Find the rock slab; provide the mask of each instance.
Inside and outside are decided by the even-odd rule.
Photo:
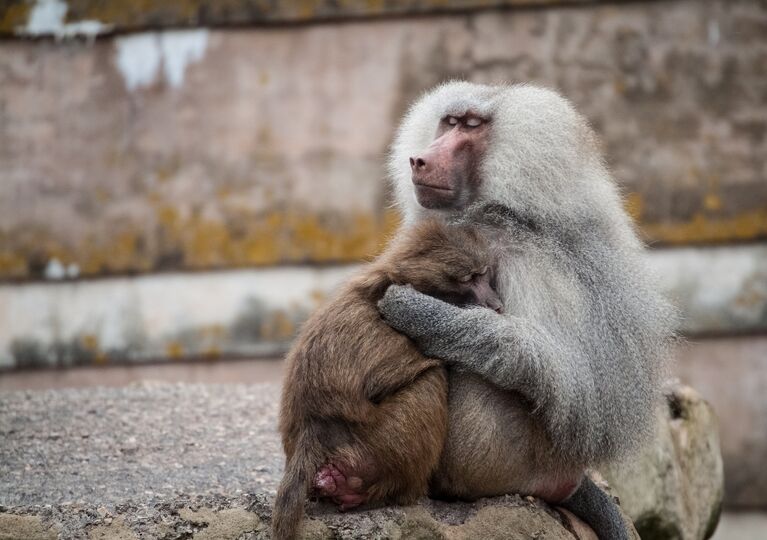
[[[690,540],[708,538],[713,535],[720,517],[724,491],[724,477],[717,422],[713,409],[695,390],[687,386],[671,385],[666,390],[667,407],[660,413],[656,440],[633,459],[604,471],[625,510],[633,520],[643,540],[666,539]]]
[[[35,539],[68,538],[129,540],[137,538],[254,539],[269,538],[271,506],[282,471],[282,455],[275,427],[279,385],[221,385],[144,383],[127,387],[0,393],[0,540],[15,538]],[[312,502],[302,536],[307,539],[396,538],[449,539],[493,538],[586,539],[593,533],[568,514],[534,499],[511,495],[468,504],[423,500],[413,507],[387,507],[339,514],[334,507]],[[696,473],[699,469],[682,464],[682,470]],[[672,459],[689,459],[677,452]],[[673,498],[672,485],[664,494]]]

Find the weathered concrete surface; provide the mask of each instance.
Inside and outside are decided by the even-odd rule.
[[[185,385],[145,384],[124,388],[0,393],[0,537],[63,538],[169,538],[222,539],[267,538],[270,507],[281,473],[282,457],[275,428],[278,385]],[[327,506],[312,504],[306,538],[526,539],[531,538],[574,539],[570,518],[541,503],[510,496],[465,505],[426,501],[413,508],[387,508],[342,514]]]
[[[210,26],[319,21],[352,18],[473,10],[491,7],[505,7],[540,6],[550,4],[576,4],[599,0],[421,0],[406,2],[387,1],[339,2],[328,0],[313,0],[297,2],[258,2],[251,0],[168,0],[158,3],[129,0],[111,0],[107,3],[96,0],[10,0],[7,6],[0,6],[0,35],[69,37],[74,36],[91,37],[117,31],[127,31],[151,28],[197,26],[201,25]]]
[[[103,280],[0,285],[0,368],[85,365],[166,359],[215,358],[284,353],[301,322],[341,283],[359,269],[356,265],[328,267],[291,267],[178,274],[173,273]],[[682,331],[690,336],[767,330],[767,247],[760,244],[731,247],[650,250],[647,256],[667,295],[682,309]]]
[[[764,464],[767,453],[767,430],[764,425],[767,414],[767,335],[737,338],[693,340],[679,351],[676,371],[683,382],[696,388],[714,407],[720,419],[721,444],[725,475],[725,502],[728,507],[745,509],[752,508],[767,509],[767,469]]]
[[[278,391],[277,385],[174,385],[150,383],[117,389],[100,388],[0,394],[0,503],[6,506],[82,502],[114,506],[128,499],[137,497],[150,502],[182,493],[192,494],[216,491],[233,494],[240,490],[257,489],[268,495],[273,495],[282,465],[281,449],[275,432]]]
[[[627,194],[627,204],[648,239],[660,243],[712,242],[760,238],[767,236],[767,31],[767,8],[763,2],[678,0],[464,13],[416,18],[229,31],[198,29],[130,34],[94,41],[11,40],[0,43],[0,278],[18,279],[276,264],[360,260],[377,250],[397,219],[386,209],[382,162],[393,128],[408,103],[426,88],[453,76],[480,81],[532,81],[557,87],[574,100],[604,138],[608,159]]]
[[[113,508],[91,504],[52,505],[0,508],[0,539],[28,540],[77,539],[102,540],[174,539],[215,540],[267,540],[270,536],[271,500],[261,494],[247,493],[238,496],[214,494],[190,496],[180,495],[169,500],[152,503],[127,501]],[[561,514],[539,502],[510,496],[494,499],[486,499],[474,504],[447,503],[425,500],[413,507],[389,507],[341,514],[327,505],[310,504],[310,519],[304,523],[300,538],[304,540],[370,540],[377,539],[462,540],[526,540],[533,538],[544,540],[596,540],[592,532],[565,514]]]
[[[672,538],[683,540],[710,538],[716,529],[722,508],[724,493],[723,467],[719,441],[718,424],[712,407],[691,387],[673,386],[667,389],[668,407],[664,408],[659,418],[657,439],[638,456],[604,471],[627,512],[633,519],[639,533],[643,539]]]
[[[59,284],[28,284],[0,285],[0,367],[18,367],[87,365],[167,359],[214,358],[259,355],[275,355],[287,349],[299,325],[325,298],[330,291],[349,276],[356,267],[342,267],[239,270],[217,273],[167,274],[93,281],[75,281]]]
[[[759,512],[724,512],[716,533],[712,538],[715,540],[752,540],[760,538],[767,529],[767,513]]]
[[[649,253],[650,266],[658,277],[665,293],[679,309],[682,316],[681,331],[688,336],[722,334],[752,333],[767,330],[767,243],[753,245],[709,248],[688,248],[656,250]]]
[[[284,373],[284,362],[279,358],[248,358],[248,359],[184,362],[157,362],[141,364],[129,364],[102,366],[82,366],[75,368],[57,369],[35,369],[4,371],[0,377],[0,391],[41,390],[95,387],[120,387],[146,381],[176,383],[234,384],[273,383],[281,383]]]

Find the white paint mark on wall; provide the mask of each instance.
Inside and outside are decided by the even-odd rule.
[[[66,268],[67,277],[71,279],[77,278],[79,276],[80,272],[80,266],[75,263],[70,263]]]
[[[720,30],[718,22],[716,20],[712,20],[708,22],[707,34],[709,45],[715,46],[719,44],[720,38]]]
[[[52,258],[48,263],[45,268],[44,273],[46,279],[53,280],[59,280],[63,279],[66,275],[66,269],[58,259]]]
[[[73,279],[77,278],[81,272],[78,264],[74,263],[65,266],[56,257],[50,259],[45,268],[44,273],[45,278],[49,280],[61,280],[66,278]]]
[[[69,7],[63,0],[37,0],[31,10],[26,26],[16,28],[16,33],[20,35],[35,36],[53,35],[57,38],[69,38],[79,36],[83,36],[91,38],[111,30],[112,26],[95,20],[87,20],[65,23],[65,17]]]
[[[127,89],[132,91],[137,88],[149,86],[154,82],[161,63],[160,51],[157,33],[145,33],[116,38],[117,56],[116,60],[117,66],[123,76]]]
[[[165,32],[160,35],[160,42],[166,79],[172,87],[179,87],[183,84],[186,69],[189,64],[200,61],[203,57],[208,44],[208,30],[193,30]]]
[[[209,31],[206,29],[144,33],[116,38],[117,55],[116,63],[125,81],[126,87],[131,90],[149,86],[157,79],[161,68],[167,83],[174,88],[183,86],[186,70],[189,65],[202,59],[207,48]]]

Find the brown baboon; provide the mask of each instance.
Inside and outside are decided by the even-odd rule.
[[[437,221],[427,221],[413,228],[339,292],[336,298],[308,320],[290,352],[280,414],[280,430],[287,459],[285,474],[278,492],[273,519],[273,529],[276,540],[295,537],[308,493],[332,500],[345,510],[367,502],[410,503],[427,493],[429,481],[438,464],[447,429],[447,381],[442,362],[422,355],[411,340],[393,329],[382,320],[376,305],[391,284],[410,285],[416,290],[459,306],[476,305],[500,311],[501,303],[492,286],[494,272],[491,253],[476,229],[463,226],[447,226]]]

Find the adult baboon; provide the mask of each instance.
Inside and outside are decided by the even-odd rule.
[[[604,165],[594,132],[568,101],[553,91],[526,85],[491,86],[452,81],[423,96],[405,116],[393,146],[390,169],[406,228],[427,218],[447,220],[474,215],[494,224],[491,242],[499,254],[497,284],[505,309],[502,315],[489,310],[461,309],[405,287],[391,286],[378,306],[388,323],[414,340],[425,355],[446,360],[449,370],[449,426],[447,442],[432,486],[435,495],[468,499],[507,493],[531,494],[567,507],[588,522],[603,540],[629,538],[613,502],[583,474],[586,469],[627,456],[653,431],[654,414],[674,326],[674,312],[657,290],[641,257],[642,247],[622,206],[615,184]]]

